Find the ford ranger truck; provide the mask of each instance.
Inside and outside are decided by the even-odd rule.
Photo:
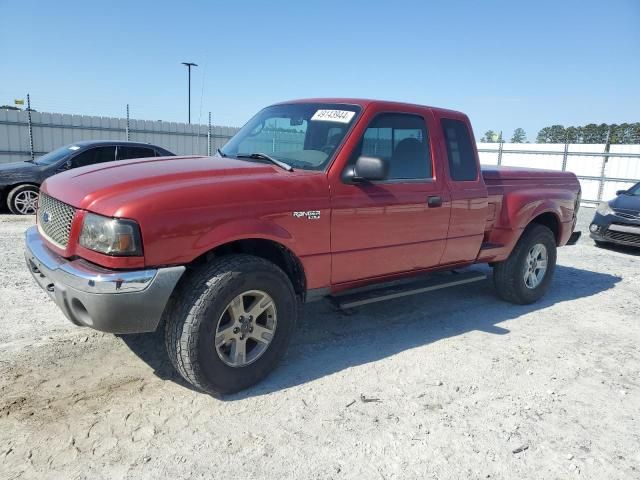
[[[480,263],[491,264],[497,296],[512,303],[529,304],[539,299],[549,288],[556,263],[556,248],[576,241],[580,233],[574,231],[581,190],[575,175],[567,172],[480,166],[468,116],[455,111],[409,104],[353,99],[313,99],[287,102],[270,106],[257,113],[215,156],[144,158],[78,168],[49,178],[42,184],[37,213],[37,225],[26,231],[26,262],[36,281],[74,324],[119,334],[164,331],[165,345],[174,366],[187,381],[207,393],[225,394],[244,389],[266,376],[282,357],[292,336],[302,302],[421,274],[457,269]]]

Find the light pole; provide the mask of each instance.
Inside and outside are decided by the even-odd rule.
[[[189,62],[182,62],[182,64],[186,66],[188,70],[188,123],[190,124],[190,118],[191,100],[190,102],[191,96],[191,67],[195,67],[199,65]]]

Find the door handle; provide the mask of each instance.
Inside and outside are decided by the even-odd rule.
[[[442,206],[442,198],[439,196],[429,196],[427,200],[428,207],[438,207]]]

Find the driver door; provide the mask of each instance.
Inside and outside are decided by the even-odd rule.
[[[336,182],[332,189],[331,247],[332,251],[332,285],[427,269],[438,265],[445,247],[451,209],[448,191],[433,161],[433,150],[429,138],[428,119],[424,112],[420,115],[412,113],[379,113],[372,118],[348,162],[352,166],[360,155],[380,157],[389,162],[389,175],[386,180],[363,183]]]

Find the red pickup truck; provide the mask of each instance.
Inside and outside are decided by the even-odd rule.
[[[469,119],[464,114],[449,110],[409,104],[353,99],[314,99],[288,102],[267,107],[256,115],[214,156],[148,158],[84,167],[51,177],[42,184],[36,226],[26,231],[26,260],[34,277],[73,323],[112,333],[150,332],[163,327],[166,347],[173,364],[186,380],[206,392],[221,394],[237,391],[257,382],[272,370],[284,353],[296,323],[300,303],[325,296],[336,296],[363,287],[436,271],[450,271],[478,263],[490,263],[497,294],[507,301],[524,304],[538,300],[549,287],[556,262],[556,247],[576,242],[580,232],[573,232],[580,200],[580,186],[573,173],[496,167],[480,168]]]

